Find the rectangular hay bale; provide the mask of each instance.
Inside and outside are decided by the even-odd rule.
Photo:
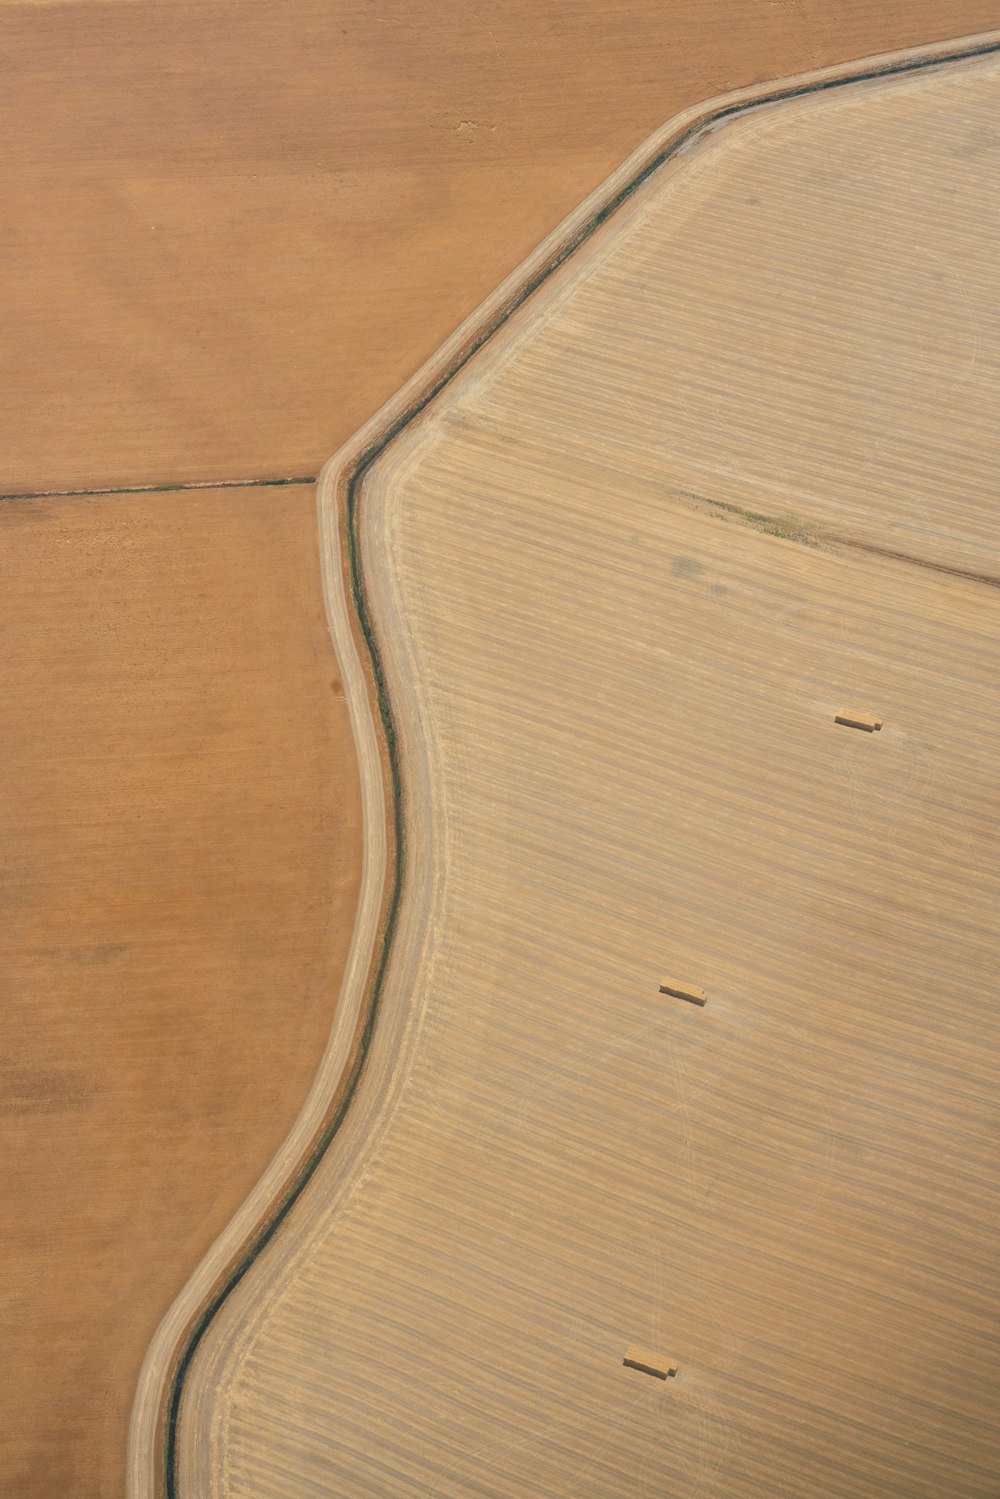
[[[677,1362],[662,1355],[637,1347],[630,1347],[626,1350],[623,1360],[623,1366],[634,1369],[662,1380],[676,1375],[678,1367]]]
[[[704,1006],[707,1001],[707,993],[703,988],[671,977],[666,977],[661,980],[659,987],[660,993],[683,999],[700,1006]]]
[[[882,720],[862,714],[847,711],[836,714],[834,723],[858,729],[871,733],[881,730],[883,724]]]

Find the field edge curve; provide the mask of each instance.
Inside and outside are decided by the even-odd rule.
[[[310,1092],[283,1146],[241,1208],[192,1275],[157,1329],[141,1369],[130,1425],[126,1489],[129,1499],[196,1499],[179,1490],[175,1455],[186,1373],[217,1312],[278,1231],[306,1187],[350,1109],[376,1019],[381,982],[388,962],[405,871],[404,784],[397,754],[390,696],[384,679],[376,633],[368,612],[355,523],[362,482],[375,460],[544,281],[657,170],[703,133],[749,111],[799,96],[1000,52],[1000,32],[993,32],[885,54],[723,94],[678,114],[651,136],[537,247],[414,375],[324,467],[316,489],[324,599],[330,631],[344,683],[360,773],[363,817],[362,883],[347,966],[333,1016],[329,1040]]]

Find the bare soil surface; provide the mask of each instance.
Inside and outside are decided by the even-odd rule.
[[[1000,23],[999,0],[712,0],[650,0],[385,6],[366,0],[270,0],[243,6],[220,0],[2,4],[0,143],[5,179],[0,275],[4,307],[2,489],[19,491],[276,475],[309,476],[585,194],[672,114],[722,90],[891,49],[982,31]]]
[[[265,1168],[302,1104],[330,1028],[354,910],[360,854],[356,779],[340,679],[326,627],[317,568],[313,491],[303,489],[15,502],[0,507],[0,546],[6,559],[0,661],[2,736],[0,1103],[4,1143],[0,1164],[4,1373],[0,1386],[0,1492],[12,1499],[112,1499],[124,1491],[126,1429],[140,1364],[156,1325],[198,1261]]]

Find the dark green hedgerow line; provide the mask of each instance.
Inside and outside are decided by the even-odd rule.
[[[213,1319],[291,1212],[344,1120],[362,1078],[378,1014],[383,984],[396,927],[404,873],[403,794],[397,739],[380,653],[369,612],[360,563],[357,532],[357,510],[361,480],[386,447],[441,391],[496,332],[596,229],[600,227],[654,172],[707,127],[755,108],[882,77],[908,74],[955,61],[986,56],[1000,51],[1000,42],[991,42],[950,54],[878,66],[842,77],[773,90],[748,101],[723,106],[695,123],[663,149],[585,222],[485,325],[424,395],[403,413],[360,457],[347,484],[347,543],[353,607],[369,657],[390,770],[395,856],[388,910],[361,1040],[338,1109],[329,1121],[272,1216],[252,1240],[243,1255],[188,1332],[173,1369],[168,1391],[163,1444],[164,1499],[179,1499],[177,1467],[177,1427],[184,1382],[198,1348]]]
[[[143,485],[118,486],[88,489],[73,489],[0,493],[0,502],[9,502],[64,498],[77,498],[169,493],[217,489],[275,488],[316,484],[317,475],[295,477],[275,477],[259,479],[213,480]]]
[[[397,740],[386,687],[380,652],[372,629],[356,540],[356,510],[360,480],[389,437],[367,453],[352,476],[347,496],[348,548],[352,600],[368,651],[389,762],[395,856],[390,897],[376,972],[361,1035],[338,1107],[329,1120],[288,1188],[281,1204],[250,1244],[192,1327],[173,1371],[164,1425],[164,1475],[166,1499],[174,1499],[177,1494],[177,1426],[184,1381],[201,1340],[218,1311],[274,1236],[297,1202],[342,1123],[356,1091],[370,1047],[397,920],[405,865],[403,799]]]

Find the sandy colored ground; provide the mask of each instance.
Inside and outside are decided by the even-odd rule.
[[[0,278],[5,304],[0,370],[4,491],[274,475],[309,476],[583,196],[674,112],[732,86],[1000,25],[999,0],[649,0],[611,6],[603,0],[461,0],[445,6],[376,4],[371,0],[268,0],[240,6],[220,0],[2,4],[0,150],[5,172]]]
[[[12,1499],[108,1499],[123,1493],[126,1426],[141,1359],[162,1313],[267,1164],[300,1107],[328,1032],[354,907],[359,859],[356,772],[345,747],[347,714],[323,612],[316,557],[314,493],[301,489],[19,503],[0,507],[4,576],[0,696],[3,702],[2,894],[0,1044],[3,1378],[0,1382],[0,1492]]]
[[[1000,1479],[996,1422],[998,1265],[996,918],[999,884],[995,587],[965,575],[995,566],[993,422],[1000,376],[994,247],[1000,199],[991,165],[1000,64],[995,57],[779,105],[734,121],[670,164],[503,328],[367,473],[360,502],[363,565],[401,744],[408,834],[405,891],[366,1075],[345,1127],[285,1231],[229,1300],[197,1357],[182,1417],[181,1495],[242,1499],[566,1496],[994,1496]],[[677,1378],[660,1383],[621,1365],[632,1343],[678,1361]],[[708,989],[704,1010],[657,993],[664,970]],[[872,736],[833,723],[851,705],[885,720]],[[917,245],[937,276],[910,278]],[[954,186],[954,211],[933,207]]]
[[[856,0],[685,0],[685,4],[464,6],[398,11],[375,5],[75,3],[0,6],[0,135],[5,181],[0,257],[0,492],[312,471],[548,227],[652,128],[686,103],[755,77],[998,23],[997,0],[903,1],[875,8]],[[17,1271],[0,1452],[0,1490],[114,1499],[121,1493],[124,1426],[136,1369],[149,1331],[273,1148],[313,1072],[324,1032],[316,986],[334,994],[352,911],[346,898],[315,911],[307,902],[344,875],[356,804],[318,830],[298,809],[351,783],[353,754],[344,714],[322,722],[323,770],[273,704],[305,672],[305,612],[318,607],[311,587],[283,587],[268,528],[295,512],[305,549],[310,523],[302,496],[263,494],[93,500],[1,515],[6,577],[26,595],[9,621],[4,721],[16,727],[1,761],[22,868],[6,985],[20,997],[6,1012],[13,1131],[0,1246]],[[37,955],[62,943],[84,955],[114,947],[107,911],[167,932],[141,984],[121,953],[96,968],[111,998],[140,991],[166,1034],[188,1013],[190,975],[203,975],[197,1018],[210,1037],[186,1050],[181,1077],[153,1072],[147,1030],[119,1029],[112,1077],[98,1031],[51,1042],[92,993],[90,959]],[[247,824],[209,778],[176,785],[167,804],[154,764],[179,712],[207,743],[225,731]],[[248,1058],[289,1047],[283,996],[308,992],[311,1018],[275,1100],[223,1102],[216,1083]],[[253,922],[236,934],[233,901],[259,874],[240,852],[256,828],[281,854],[267,870],[285,894],[253,902]],[[186,1171],[173,1139],[181,1126],[190,1160],[222,1129],[240,1158]],[[23,1110],[75,1068],[88,1107]],[[129,1193],[100,1194],[90,1173],[130,1150]],[[184,644],[201,610],[214,639],[215,667]],[[170,641],[171,676],[156,675],[141,640]],[[148,1076],[173,1092],[176,1114],[129,1080]],[[106,669],[106,641],[133,643],[118,669]],[[266,643],[246,609],[270,600]],[[59,527],[71,528],[73,558],[51,550]],[[295,711],[321,713],[327,668],[317,666],[320,695]],[[100,1240],[119,1279],[86,1257]],[[35,587],[60,556],[59,587]],[[261,547],[237,540],[256,515]],[[67,718],[66,682],[86,698]],[[172,1201],[169,1244],[158,1194]],[[81,1152],[92,1163],[76,1180],[72,1163]],[[123,1263],[136,1265],[131,1290],[119,1277]]]

